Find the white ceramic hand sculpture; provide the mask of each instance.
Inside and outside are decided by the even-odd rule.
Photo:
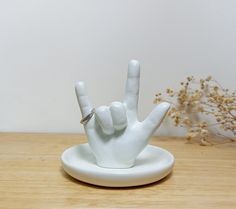
[[[147,117],[144,121],[139,122],[137,118],[137,113],[139,89],[140,71],[140,66],[139,62],[135,60],[130,60],[128,67],[128,75],[126,85],[125,97],[123,102],[114,102],[109,106],[101,106],[95,109],[95,114],[84,127],[88,138],[88,142],[95,156],[97,163],[100,167],[113,168],[128,168],[134,165],[136,158],[139,154],[146,146],[148,143],[149,139],[155,130],[159,127],[170,106],[169,103],[164,102],[156,106],[152,112]],[[77,82],[75,87],[77,97],[83,117],[87,116],[93,108],[86,93],[84,82]]]

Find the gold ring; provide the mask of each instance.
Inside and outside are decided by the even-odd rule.
[[[86,125],[93,116],[95,112],[95,109],[93,108],[90,113],[81,119],[80,123],[84,125]]]

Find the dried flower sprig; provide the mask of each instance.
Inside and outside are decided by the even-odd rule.
[[[187,130],[186,138],[190,141],[194,138],[198,138],[201,145],[207,145],[211,144],[208,136],[214,134],[224,136],[220,131],[231,132],[236,137],[236,92],[231,92],[227,89],[223,88],[219,83],[210,76],[204,79],[197,80],[192,76],[188,76],[186,80],[180,83],[180,88],[178,91],[168,88],[164,94],[160,93],[156,94],[155,103],[166,101],[172,104],[172,107],[167,115],[173,120],[175,126],[180,127],[185,127]],[[220,130],[216,133],[212,133],[211,128],[212,126],[216,126]],[[213,123],[206,122],[209,117],[216,121]],[[235,137],[229,138],[231,142],[232,141],[236,141]],[[203,118],[201,116],[209,116]]]

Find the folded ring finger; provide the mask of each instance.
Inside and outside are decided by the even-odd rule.
[[[110,110],[108,106],[100,106],[100,107],[95,109],[95,111],[96,119],[101,128],[105,134],[110,135],[114,133],[114,130],[112,118]]]

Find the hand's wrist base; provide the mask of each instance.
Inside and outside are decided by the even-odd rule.
[[[102,160],[96,160],[97,165],[104,168],[120,169],[124,169],[129,168],[134,166],[135,160],[128,162],[123,163],[125,162],[110,161],[109,159],[104,160],[106,161]]]

